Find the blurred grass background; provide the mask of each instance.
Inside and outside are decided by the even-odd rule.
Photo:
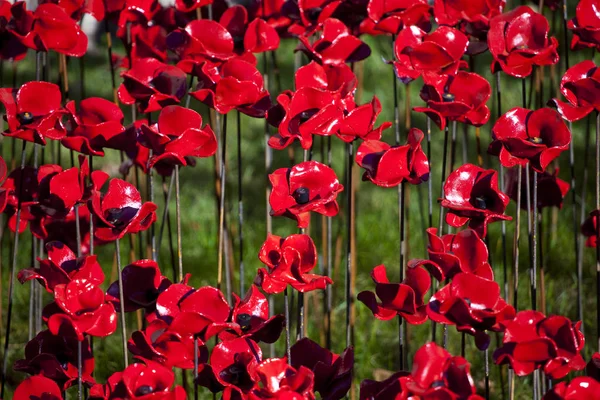
[[[237,206],[237,176],[241,172],[244,195],[244,236],[245,288],[251,283],[257,268],[262,266],[256,255],[266,236],[265,188],[268,183],[264,160],[264,121],[242,116],[243,167],[237,165],[235,115],[231,113],[227,138],[227,216],[232,242],[231,267],[233,292],[238,293]],[[191,285],[216,285],[218,236],[213,158],[199,159],[196,166],[181,169],[181,195],[184,272],[192,274]],[[374,288],[369,273],[375,265],[386,264],[391,281],[397,280],[399,256],[397,190],[377,187],[360,179],[361,169],[355,164],[356,212],[355,293]],[[544,212],[543,255],[547,314],[561,314],[576,320],[577,279],[573,238],[571,193],[568,193],[562,210]],[[356,301],[354,335],[356,396],[360,380],[382,377],[398,368],[398,329],[396,320],[385,322],[376,320],[363,304]],[[382,59],[393,59],[390,37],[363,37],[373,50],[371,56],[355,68],[360,80],[357,96],[363,104],[376,95],[384,106],[378,122],[393,121],[392,70]],[[337,198],[342,211],[333,220],[333,351],[340,353],[345,347],[345,314],[344,283],[346,222],[345,217],[346,195],[345,191]],[[407,259],[426,258],[427,184],[409,187],[407,195]],[[29,286],[16,282],[8,365],[21,358],[28,339]],[[595,349],[596,332],[595,319],[596,305],[593,250],[584,249],[583,293],[584,331],[587,342],[585,354],[587,360]],[[85,55],[84,95],[112,99],[109,68],[103,42],[97,54]],[[94,340],[96,363],[95,378],[103,383],[110,374],[122,369],[120,335],[117,331],[112,337]],[[324,345],[323,292],[315,292],[306,296],[307,335]],[[438,225],[440,185],[443,134],[432,124],[431,161],[434,202],[433,213],[434,226]],[[581,195],[584,157],[589,156],[590,169],[594,166],[593,156],[585,144],[588,121],[573,123],[573,140],[575,151],[578,203]],[[557,95],[558,84],[564,70],[562,24],[554,24],[550,33],[560,40],[561,61],[554,68],[546,67],[543,72],[543,103]],[[519,309],[530,309],[526,216],[522,213]],[[465,162],[477,163],[475,128],[458,126],[455,167]],[[276,53],[283,89],[293,89],[294,39],[285,39]],[[0,258],[3,319],[1,329],[4,338],[11,249],[8,235],[4,235]],[[500,223],[494,223],[489,228],[490,250],[497,281],[503,288],[502,249]],[[411,107],[423,104],[418,92],[422,84],[420,79],[407,86],[399,85],[400,122],[402,138],[406,136],[404,108],[409,98]],[[521,81],[502,74],[502,112],[521,105]],[[484,354],[476,349],[472,338],[467,336],[466,358],[472,363],[472,373],[480,394],[484,393]],[[490,141],[490,131],[497,114],[496,98],[493,90],[488,105],[493,113],[490,122],[481,128],[481,146],[485,167],[498,169],[498,161],[485,152]],[[415,350],[431,338],[431,322],[418,326],[409,326],[407,336],[409,366]],[[107,277],[104,286],[108,287],[114,274],[114,244],[96,248]],[[333,167],[341,181],[345,184],[345,144],[333,138]],[[319,250],[320,260],[315,272],[323,272],[325,264],[320,215],[312,218],[310,232]],[[69,62],[70,98],[81,99],[80,62],[72,58]],[[94,166],[118,178],[119,154],[108,149],[105,159],[94,159]],[[33,53],[17,65],[17,86],[34,78],[35,58]],[[486,54],[474,57],[471,63],[475,71],[488,79],[494,91],[496,81],[489,68],[491,57]],[[501,379],[491,357],[497,342],[492,334],[490,365],[492,398],[502,398]],[[31,233],[21,235],[18,269],[30,267]],[[167,229],[158,256],[164,275],[172,276]],[[276,217],[273,221],[273,233],[285,237],[297,231],[294,221]],[[516,398],[531,398],[531,376],[516,380]],[[460,355],[461,336],[450,326],[448,348],[453,355]],[[3,138],[2,154],[7,163],[17,162],[11,138]],[[560,156],[560,178],[570,183],[569,157],[567,151]],[[272,170],[290,165],[289,154],[284,151],[274,153]],[[49,54],[49,81],[58,82],[58,57]],[[412,112],[409,126],[426,130],[425,115]],[[586,214],[593,208],[594,181],[590,176],[587,183]],[[514,222],[507,223],[508,271],[512,264],[512,239]],[[7,398],[25,375],[9,371]],[[4,88],[10,86],[13,78],[13,67],[5,61],[2,76]],[[591,51],[570,52],[570,65],[594,56]],[[316,138],[313,159],[323,161],[324,140]],[[533,95],[532,109],[540,106],[539,91],[529,91],[533,80],[527,79],[528,96]],[[192,98],[191,107],[203,114],[205,123],[209,121],[206,107]],[[155,199],[159,205],[159,223],[164,204],[158,177]],[[275,347],[275,356],[284,356],[284,338],[283,334]],[[137,328],[136,315],[129,315],[128,334]],[[393,128],[384,132],[383,140],[394,143]],[[302,161],[302,149],[294,143],[295,162]],[[276,312],[283,312],[283,298],[276,295]],[[69,153],[62,149],[63,166],[70,167]],[[296,331],[294,297],[292,319],[292,339]],[[123,107],[127,124],[131,121],[130,108]],[[174,232],[175,204],[171,202],[171,216]],[[515,208],[512,202],[506,213],[515,216]],[[123,259],[127,260],[128,246],[124,240]],[[548,21],[559,21],[547,10]],[[263,346],[263,354],[269,357],[269,346]],[[262,59],[259,55],[259,69],[263,70]],[[125,53],[118,43],[116,52]],[[437,339],[443,333],[438,325]],[[210,398],[207,391],[200,398]],[[505,367],[503,381],[506,386]]]

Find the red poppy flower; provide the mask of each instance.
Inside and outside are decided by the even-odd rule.
[[[4,211],[6,207],[9,200],[10,194],[10,188],[5,187],[4,183],[7,176],[8,171],[7,166],[3,158],[0,156],[0,183],[2,183],[2,186],[0,186],[0,213]]]
[[[567,102],[556,99],[550,100],[549,105],[555,106],[561,115],[569,121],[576,121],[581,119],[594,110],[600,111],[600,72],[594,62],[590,60],[585,60],[568,69],[563,76],[561,80],[560,89]]]
[[[104,195],[98,191],[94,192],[88,205],[98,221],[96,225],[95,235],[97,239],[107,242],[113,241],[121,238],[128,233],[136,233],[148,229],[156,219],[155,211],[157,207],[154,203],[150,202],[142,203],[141,195],[133,185],[121,179],[114,178],[110,180],[107,191]],[[98,188],[102,186],[104,182],[99,182],[92,173],[92,179]]]
[[[488,150],[490,154],[499,156],[501,164],[506,167],[512,167],[516,165],[524,165],[529,162],[532,168],[539,172],[543,172],[551,161],[559,156],[561,152],[567,150],[571,141],[571,134],[568,128],[557,112],[549,108],[544,108],[533,111],[519,107],[512,109],[497,120],[492,130],[492,136],[493,140]]]
[[[442,271],[438,266],[428,260],[411,260],[408,264],[404,281],[400,283],[392,283],[388,280],[385,265],[379,265],[372,270],[371,276],[376,285],[375,293],[370,291],[364,291],[358,294],[357,299],[370,308],[376,318],[382,320],[389,320],[398,316],[403,317],[409,324],[421,324],[427,320],[426,305],[423,300],[431,285],[431,279],[427,271],[439,281],[444,279]],[[377,297],[381,299],[381,303],[377,303]]]
[[[398,371],[382,381],[378,381],[367,379],[363,380],[360,385],[360,400],[384,400],[392,398],[394,399],[401,398],[399,399],[406,398],[408,395],[406,387],[407,377],[411,373],[403,371]]]
[[[344,118],[336,134],[339,138],[348,143],[350,143],[359,138],[363,140],[377,140],[381,139],[382,131],[392,126],[392,122],[384,122],[379,127],[375,127],[376,120],[381,111],[381,104],[378,97],[374,96],[370,102],[360,106],[353,105],[353,109],[350,110],[344,109]]]
[[[281,7],[281,12],[294,22],[287,30],[286,34],[293,36],[308,36],[321,27],[325,21],[330,18],[342,3],[340,0],[299,0],[294,2],[286,1]]]
[[[456,234],[449,234],[438,237],[436,228],[429,228],[426,230],[429,241],[427,249],[430,260],[440,267],[444,276],[448,279],[452,279],[458,272],[471,273],[489,280],[493,280],[493,272],[488,261],[489,253],[485,243],[473,229],[466,229],[461,231]]]
[[[311,370],[303,366],[296,369],[289,365],[285,358],[280,359],[272,358],[264,361],[255,367],[255,373],[260,381],[261,387],[253,389],[249,395],[249,400],[255,400],[268,399],[270,400],[283,399],[315,400],[313,389],[314,381],[314,375]]]
[[[140,112],[145,113],[157,111],[165,106],[178,103],[186,92],[186,75],[182,70],[175,66],[165,64],[153,58],[145,58],[136,61],[131,69],[122,73],[123,81],[118,90],[118,96],[120,101],[125,104],[130,105],[136,103]]]
[[[548,207],[553,207],[562,208],[564,199],[570,188],[570,184],[558,178],[559,169],[555,169],[553,173],[544,172],[537,175],[538,189],[538,193],[544,194],[537,197],[537,205],[539,210]],[[518,181],[517,183],[518,174],[518,170],[513,168],[506,171],[507,178],[506,181],[506,192],[512,200],[516,202],[518,197],[517,191]],[[527,192],[527,184],[530,184],[530,193],[533,193],[533,174],[529,174],[529,181],[527,181],[526,171],[522,170],[521,204],[521,208],[527,210],[527,204],[526,200]]]
[[[374,24],[373,30],[393,34],[398,34],[404,27],[415,26],[428,31],[431,27],[430,18],[430,8],[427,0],[397,0],[393,1],[377,0],[370,0],[367,5],[368,17]]]
[[[519,312],[512,321],[506,321],[502,323],[505,328],[503,346],[494,351],[494,359],[497,364],[510,364],[515,373],[520,376],[528,375],[538,368],[543,368],[544,373],[552,379],[558,379],[562,378],[572,371],[585,369],[585,362],[580,354],[586,340],[580,330],[581,322],[573,323],[566,317],[558,316],[545,317],[542,313],[529,310]]]
[[[480,237],[485,237],[488,224],[499,220],[511,220],[511,216],[503,215],[510,200],[508,196],[499,190],[497,172],[491,169],[487,170],[472,164],[465,164],[454,171],[449,175],[444,185],[444,197],[441,201],[441,206],[447,208],[446,222],[453,227],[460,227],[469,221],[469,227],[475,230]]]
[[[31,30],[33,18],[31,12],[26,10],[26,3],[23,1],[17,1],[14,5],[10,2],[6,0],[0,0],[0,59],[5,60],[11,60],[18,61],[24,58],[27,52],[27,47],[23,45],[20,38]]]
[[[121,372],[114,373],[108,379],[107,383],[103,385],[95,385],[90,391],[90,399],[95,400],[106,400],[129,399],[134,400],[138,399],[169,400],[186,400],[186,395],[185,390],[180,386],[173,387],[175,380],[174,374],[171,370],[157,363],[150,361],[146,361],[143,363],[135,363],[130,365]]]
[[[547,19],[541,14],[535,12],[527,6],[520,6],[510,11],[494,17],[490,22],[490,29],[488,33],[488,46],[494,60],[491,66],[492,74],[500,68],[506,73],[512,76],[522,78],[531,75],[533,65],[542,66],[556,64],[559,58],[557,51],[558,42],[554,37],[548,38],[549,26]]]
[[[487,123],[490,116],[490,111],[486,104],[491,95],[491,88],[489,82],[481,76],[475,73],[460,71],[453,75],[425,74],[424,79],[425,85],[421,88],[420,96],[427,103],[427,107],[418,107],[412,108],[418,112],[424,112],[444,131],[448,120],[469,124],[478,127]]]
[[[337,194],[343,190],[343,186],[339,182],[335,173],[330,167],[315,161],[306,161],[289,168],[282,168],[269,175],[269,179],[273,187],[269,200],[272,216],[284,216],[296,220],[299,228],[306,228],[310,220],[310,212],[313,211],[331,217],[337,215],[339,208],[336,200]]]
[[[322,23],[320,37],[312,43],[307,36],[298,36],[300,43],[297,50],[305,53],[309,59],[319,62],[321,64],[339,64],[357,62],[367,58],[371,53],[370,47],[356,36],[352,35],[350,31],[342,21],[334,18],[328,18]]]
[[[22,381],[16,389],[13,395],[14,399],[29,399],[52,400],[63,400],[60,387],[52,380],[40,375],[34,375],[36,376],[31,376]]]
[[[498,332],[503,330],[501,322],[513,319],[515,315],[515,309],[500,297],[500,287],[495,281],[469,273],[461,273],[455,275],[451,282],[436,292],[431,298],[427,308],[427,314],[434,322],[450,325],[456,325],[458,331],[468,333],[475,336],[476,347],[482,350],[488,347],[490,338],[485,331],[489,330]]]
[[[175,10],[183,12],[188,13],[202,7],[213,3],[213,0],[175,0]]]
[[[310,63],[301,67],[296,71],[294,81],[296,90],[307,87],[308,88],[319,89],[327,92],[335,97],[335,102],[344,110],[352,110],[355,106],[354,97],[354,93],[357,87],[357,78],[351,68],[346,64],[338,64],[322,65],[312,60]]]
[[[76,339],[53,335],[49,330],[45,330],[38,333],[36,337],[29,341],[25,347],[25,358],[16,361],[13,367],[14,371],[24,372],[33,375],[42,375],[54,381],[64,390],[76,384],[78,379],[78,343]],[[82,344],[82,380],[85,386],[90,386],[96,382],[92,376],[94,369],[94,359],[91,352],[90,345],[86,337]]]
[[[97,156],[104,156],[103,148],[108,146],[108,144],[113,137],[121,133],[124,129],[123,124],[124,116],[120,108],[112,102],[105,99],[94,97],[81,100],[78,111],[74,101],[70,101],[65,107],[69,113],[69,121],[71,125],[66,137],[61,140],[61,144],[68,148],[79,152],[85,154]]]
[[[199,351],[197,351],[199,363],[205,363],[208,359],[208,350],[203,342],[199,339],[194,340],[194,336],[190,334],[181,334],[176,331],[169,329],[169,324],[163,320],[157,319],[150,322],[143,331],[136,331],[132,333],[131,338],[128,343],[128,349],[138,360],[151,360],[159,363],[168,368],[176,367],[174,368],[190,369],[194,368],[195,356],[195,341]]]
[[[65,136],[66,132],[61,122],[62,117],[68,113],[61,106],[61,92],[58,86],[51,83],[34,81],[23,84],[18,91],[4,88],[0,89],[0,101],[4,106],[6,114],[5,118],[8,124],[8,128],[3,134],[8,137],[12,137],[45,145],[47,139],[58,140]]]
[[[597,247],[598,229],[598,217],[600,214],[600,210],[595,210],[590,213],[588,218],[584,222],[581,227],[581,231],[583,235],[587,237],[586,246],[589,247]]]
[[[145,25],[134,26],[130,29],[131,43],[130,53],[133,64],[138,60],[146,58],[154,58],[165,63],[167,62],[167,31],[164,26],[158,25],[143,26]]]
[[[205,19],[191,21],[186,25],[184,29],[177,29],[169,33],[167,37],[167,47],[179,56],[182,61],[179,66],[183,68],[187,61],[193,65],[207,60],[215,62],[220,61],[225,61],[235,56],[234,49],[234,41],[230,32],[222,25],[216,21]]]
[[[600,18],[597,11],[600,6],[599,0],[580,0],[577,5],[575,17],[569,21],[567,25],[568,29],[572,30],[574,35],[571,44],[571,49],[592,48],[600,48]]]
[[[577,377],[569,382],[560,382],[553,387],[544,395],[543,400],[582,400],[596,398],[600,398],[600,383],[588,377]]]
[[[192,157],[209,157],[215,154],[217,147],[217,141],[215,135],[209,126],[202,127],[202,117],[195,111],[178,106],[167,106],[161,110],[157,123],[151,126],[141,125],[141,133],[138,139],[144,145],[152,150],[152,156],[149,161],[148,168],[155,167],[160,175],[166,176],[170,175],[175,165],[186,166]]]
[[[233,40],[235,53],[241,55],[246,52],[253,53],[260,53],[277,49],[279,46],[279,36],[276,30],[264,20],[257,18],[248,23],[248,11],[243,5],[235,5],[228,8],[221,16],[219,23],[227,29],[231,35]]]
[[[319,393],[323,399],[330,400],[338,400],[344,398],[351,386],[354,361],[354,352],[352,347],[346,349],[339,355],[327,350],[308,338],[303,338],[298,341],[290,348],[291,358],[291,366],[297,370],[301,367],[305,367],[311,370],[314,375],[314,391]]]
[[[38,239],[42,239],[48,243],[56,241],[60,241],[70,248],[77,248],[78,244],[75,209],[73,208],[65,217],[60,219],[54,218],[44,218],[40,220],[34,220],[30,226],[31,231]],[[89,229],[90,213],[87,207],[78,207],[79,235],[79,241],[82,255],[88,254],[90,249],[90,235]]]
[[[76,21],[80,21],[83,17],[84,14],[91,14],[97,21],[101,21],[104,19],[105,11],[104,2],[100,0],[42,0],[39,4],[51,3],[56,4],[62,8],[70,18]]]
[[[587,376],[592,378],[599,382],[600,382],[600,353],[597,352],[592,355],[592,357],[586,366],[586,374]]]
[[[461,32],[456,29],[445,26],[440,26],[433,32],[428,34],[416,26],[408,26],[398,34],[394,46],[394,52],[396,60],[392,62],[396,75],[403,83],[407,83],[417,78],[426,72],[453,75],[465,64],[461,59],[467,48],[468,38]]]
[[[423,132],[416,128],[412,128],[408,133],[407,144],[402,146],[391,146],[384,142],[373,140],[368,140],[362,143],[358,148],[356,156],[356,161],[358,165],[365,169],[363,176],[363,180],[369,180],[375,184],[382,187],[391,187],[396,186],[405,180],[413,184],[418,184],[428,180],[430,170],[429,163],[426,156],[421,147],[421,143],[424,136]]]
[[[291,235],[284,239],[278,236],[270,234],[262,246],[259,253],[259,258],[269,269],[260,268],[255,281],[264,291],[271,294],[283,292],[288,284],[300,292],[308,292],[313,290],[324,289],[329,284],[333,283],[329,277],[309,273],[316,266],[317,258],[317,251],[313,241],[308,234],[297,234]]]
[[[35,218],[29,211],[29,207],[36,204],[38,191],[37,170],[32,167],[26,166],[24,169],[18,168],[11,172],[1,186],[1,195],[0,200],[4,206],[4,211],[9,217],[8,226],[14,233],[17,229],[16,222],[16,215],[19,203],[21,205],[21,220],[18,229],[19,233],[23,233],[27,227],[29,221]]]
[[[292,22],[291,18],[287,15],[284,15],[283,8],[284,4],[289,4],[282,0],[264,0],[257,9],[254,16],[259,17],[273,27],[282,35],[286,34]]]
[[[156,16],[161,12],[162,7],[158,1],[154,0],[111,0],[114,2],[120,2],[120,5],[115,4],[111,7],[118,8],[115,13],[118,19],[117,23],[118,29],[116,33],[117,37],[124,41],[127,41],[127,34],[128,30],[134,30],[138,27],[147,27],[154,24],[153,21]]]

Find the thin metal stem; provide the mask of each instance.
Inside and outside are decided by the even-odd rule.
[[[182,242],[182,236],[180,200],[180,188],[179,171],[179,167],[177,164],[175,167],[175,181],[176,203],[176,208],[177,242],[178,266],[178,280],[181,281],[183,280],[183,265]]]
[[[346,317],[346,347],[352,346],[351,335],[351,267],[352,263],[351,244],[351,240],[352,234],[351,230],[352,208],[352,182],[353,156],[354,147],[352,143],[347,143],[347,173],[346,182],[347,208],[346,212],[347,220],[347,236],[346,244],[347,248],[346,255],[345,284]]]
[[[327,285],[326,290],[326,317],[327,323],[326,330],[326,347],[331,350],[331,333],[333,293],[331,285]],[[326,240],[327,254],[327,266],[326,268],[328,277],[332,277],[332,262],[333,258],[332,253],[332,217],[327,217],[327,236]],[[327,139],[327,163],[330,168],[332,165],[332,156],[331,135]]]
[[[243,228],[244,224],[243,211],[243,184],[242,173],[243,169],[242,160],[242,152],[241,121],[240,112],[237,110],[237,152],[238,174],[238,226],[239,224],[238,233],[239,257],[239,273],[240,295],[243,295],[245,291],[244,283],[245,277],[244,263]]]
[[[596,181],[595,190],[596,210],[600,209],[600,113],[596,113]],[[600,229],[596,229],[597,233],[596,256],[597,293],[597,312],[596,325],[598,338],[597,339],[598,348],[600,351],[600,278],[600,239]],[[600,216],[596,216],[598,222]]]
[[[290,307],[287,287],[284,290],[284,303],[285,325],[285,338],[286,352],[288,359],[288,363],[291,363],[290,340],[290,311],[289,307]]]
[[[519,250],[520,230],[521,208],[521,194],[523,169],[522,165],[518,165],[517,176],[517,189],[516,193],[518,193],[516,203],[516,213],[513,243],[513,306],[517,310],[518,302],[519,268]]]
[[[538,208],[537,204],[538,194],[538,173],[534,169],[533,174],[533,198],[532,205],[533,209],[532,234],[532,257],[531,280],[531,292],[532,310],[537,310],[537,265],[538,259],[537,255],[538,227]]]
[[[225,211],[225,206],[226,178],[225,174],[226,152],[227,120],[227,113],[223,117],[223,126],[220,137],[221,145],[220,168],[219,178],[220,182],[219,218],[218,241],[218,264],[217,287],[220,291],[222,285],[223,263],[223,255],[225,248],[225,236],[224,232],[225,228],[225,221],[224,217]],[[230,294],[226,297],[230,298]]]
[[[589,155],[589,151],[591,142],[591,113],[587,119],[584,151],[583,170],[583,177],[581,187],[581,195],[580,214],[579,227],[583,224],[587,215],[586,204],[588,176]],[[578,262],[577,269],[578,283],[582,284],[583,276],[583,254],[585,241],[580,236],[578,251]],[[585,323],[583,317],[583,304],[579,305],[578,314],[579,320],[582,321],[581,330],[583,334],[585,331]]]
[[[128,366],[127,345],[127,334],[126,321],[124,309],[124,292],[122,276],[122,268],[120,246],[120,241],[118,238],[115,242],[116,252],[117,268],[118,274],[119,298],[121,306],[120,312],[121,332],[122,342],[123,360],[125,368]]]

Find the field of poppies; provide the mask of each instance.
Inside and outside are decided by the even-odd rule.
[[[36,4],[0,0],[0,113],[3,125],[0,146],[0,398],[7,399],[309,399],[600,399],[600,227],[600,73],[593,59],[600,44],[600,1],[408,0],[176,0],[173,4],[151,0],[49,0]]]

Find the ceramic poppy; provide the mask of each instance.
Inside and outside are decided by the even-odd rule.
[[[548,207],[553,207],[562,208],[564,199],[570,188],[570,184],[557,177],[559,170],[555,169],[553,173],[544,172],[537,175],[538,194],[539,193],[544,195],[538,195],[537,204],[538,210]],[[517,180],[518,176],[518,170],[513,168],[507,170],[505,182],[506,188],[505,192],[510,198],[516,202],[518,198],[517,189],[518,184]],[[533,174],[529,173],[529,182],[527,178],[526,170],[522,170],[521,203],[521,208],[527,210],[527,183],[530,187],[530,193],[533,193]]]
[[[600,72],[594,62],[590,60],[585,60],[573,66],[566,71],[561,80],[560,89],[567,102],[564,102],[556,98],[549,101],[549,105],[556,107],[559,113],[568,121],[576,121],[583,118],[594,110],[600,110],[600,102],[598,99],[600,96]]]
[[[154,24],[153,20],[158,16],[162,9],[162,7],[158,1],[154,0],[112,0],[114,3],[119,2],[120,4],[106,5],[119,9],[115,11],[118,29],[116,33],[117,37],[127,43],[127,34],[139,27],[147,27]]]
[[[121,102],[128,105],[137,104],[139,111],[145,113],[157,111],[166,106],[178,103],[186,92],[186,75],[182,70],[175,66],[165,64],[153,58],[145,58],[136,61],[131,69],[122,73],[123,81],[118,90],[118,97]]]
[[[175,6],[176,10],[183,12],[190,12],[202,7],[213,3],[213,0],[175,0]]]
[[[7,205],[9,198],[11,194],[10,190],[11,188],[3,186],[6,178],[7,178],[8,169],[4,159],[0,156],[0,183],[2,183],[2,186],[0,186],[0,213],[3,212]]]
[[[430,170],[429,163],[426,156],[421,147],[421,143],[424,136],[423,132],[416,128],[412,128],[408,133],[408,144],[400,146],[391,146],[387,143],[375,140],[368,140],[363,142],[358,148],[356,155],[356,161],[358,165],[365,169],[363,176],[363,180],[369,180],[378,186],[385,187],[394,187],[406,180],[413,184],[418,184],[428,180]]]
[[[55,400],[63,400],[61,390],[57,384],[52,380],[41,375],[35,375],[27,378],[20,383],[15,390],[13,397],[16,399],[32,399]]]
[[[569,21],[567,25],[568,29],[572,30],[574,35],[571,44],[571,49],[592,48],[600,49],[600,17],[598,14],[598,10],[600,6],[600,2],[597,0],[580,0],[577,5],[575,17]]]
[[[255,16],[260,18],[275,28],[280,35],[287,35],[289,27],[292,23],[292,18],[284,12],[284,5],[289,4],[284,0],[267,0],[260,2],[260,7],[257,8]]]
[[[94,192],[89,202],[89,206],[92,212],[97,219],[95,237],[100,240],[106,242],[110,242],[121,238],[128,233],[136,233],[148,229],[156,219],[155,213],[157,206],[151,202],[142,203],[141,196],[137,189],[132,184],[120,179],[115,178],[110,180],[107,191],[104,194],[99,191]],[[98,188],[102,187],[107,177],[97,178],[99,176],[92,173],[92,179]]]
[[[355,139],[370,140],[377,140],[381,139],[382,131],[391,127],[393,123],[386,121],[376,128],[375,123],[381,111],[381,103],[377,97],[373,96],[371,102],[359,106],[354,105],[352,109],[344,109],[344,117],[336,134],[342,140],[347,143],[352,143]]]
[[[334,282],[328,277],[309,273],[316,266],[318,254],[313,241],[307,234],[294,234],[284,238],[270,234],[262,246],[259,253],[259,259],[268,268],[259,268],[255,282],[260,287],[266,292],[271,294],[284,292],[288,285],[302,293],[314,290],[325,289],[327,285]]]
[[[389,320],[398,316],[405,319],[410,324],[421,324],[427,320],[426,305],[423,300],[431,285],[430,274],[440,281],[444,279],[441,269],[435,263],[425,260],[411,260],[406,269],[406,278],[400,283],[392,283],[388,280],[385,265],[379,265],[372,270],[371,277],[376,285],[375,292],[365,291],[359,293],[357,299],[365,304],[373,313],[376,318],[382,320]],[[379,304],[377,298],[381,300]]]
[[[341,109],[350,111],[356,106],[354,100],[354,93],[357,87],[357,78],[351,68],[346,64],[342,64],[322,65],[312,60],[310,63],[301,67],[295,72],[294,79],[295,89],[310,88],[322,90],[327,92],[333,96],[335,102]]]
[[[218,62],[222,62],[234,57],[234,41],[232,36],[226,27],[217,22],[206,19],[202,19],[189,22],[184,29],[176,29],[169,33],[167,37],[167,47],[177,55],[182,62],[178,65],[189,73],[194,67],[194,65],[205,61]]]
[[[308,338],[302,338],[290,347],[291,366],[297,370],[301,367],[305,367],[311,370],[314,375],[314,391],[320,394],[324,400],[339,400],[345,397],[351,386],[352,378],[352,371],[354,364],[354,353],[353,348],[347,348],[339,355],[331,352]]]
[[[460,227],[469,221],[469,227],[476,231],[480,237],[485,237],[489,223],[501,220],[511,220],[511,217],[504,214],[506,208],[510,200],[508,196],[499,190],[497,172],[491,169],[487,170],[472,164],[465,164],[454,171],[449,175],[444,185],[444,197],[441,201],[441,206],[447,208],[446,222],[453,227]]]
[[[70,18],[76,21],[80,21],[82,19],[84,14],[90,14],[98,21],[103,21],[105,14],[104,2],[100,0],[86,0],[88,1],[80,0],[42,0],[39,4],[51,3],[58,4],[66,13]]]
[[[498,332],[503,330],[502,322],[513,319],[515,315],[515,309],[500,297],[500,287],[495,281],[469,273],[461,273],[455,275],[451,282],[436,292],[431,298],[427,307],[427,315],[435,322],[451,325],[456,325],[458,331],[473,335],[478,349],[483,350],[488,347],[490,339],[486,331],[488,330]]]
[[[12,171],[3,183],[0,192],[3,195],[0,198],[4,205],[4,213],[8,215],[8,226],[11,231],[22,233],[27,229],[29,222],[37,219],[30,211],[30,207],[37,205],[38,187],[37,170],[32,167],[26,166],[24,169],[18,168]],[[21,206],[21,220],[17,228],[17,220],[16,215],[20,204]]]
[[[170,176],[175,165],[188,166],[188,159],[195,157],[209,157],[215,154],[217,147],[217,141],[214,133],[208,125],[202,128],[202,117],[195,111],[178,106],[167,106],[161,110],[156,124],[150,126],[142,124],[140,135],[138,139],[141,143],[152,150],[152,156],[149,161],[148,168],[154,167],[161,176]]]
[[[44,218],[37,220],[31,221],[30,228],[32,232],[37,238],[45,241],[48,243],[58,241],[64,242],[67,247],[72,248],[80,247],[82,256],[89,254],[90,246],[90,233],[89,229],[90,213],[87,207],[81,206],[77,208],[77,216],[74,208],[63,218]],[[76,228],[79,224],[79,229]]]
[[[60,140],[65,136],[66,131],[60,120],[68,113],[61,106],[61,91],[57,85],[46,82],[32,81],[24,84],[17,90],[4,88],[0,89],[0,101],[5,107],[5,119],[8,124],[8,129],[2,133],[6,136],[46,145],[46,139]]]
[[[305,228],[309,225],[311,211],[331,217],[337,215],[339,208],[336,200],[337,194],[343,190],[343,186],[339,182],[335,173],[330,167],[315,161],[306,161],[289,168],[282,168],[269,175],[269,179],[273,187],[269,200],[272,216],[284,216],[296,220],[298,228]]]
[[[421,88],[420,97],[427,103],[427,107],[414,107],[414,111],[425,113],[441,130],[445,129],[448,121],[455,121],[479,127],[487,123],[490,116],[490,111],[486,104],[491,95],[491,87],[488,81],[478,74],[460,71],[453,75],[440,75],[428,74],[424,75],[425,85]]]
[[[369,0],[367,7],[368,15],[368,19],[374,24],[369,30],[377,31],[389,34],[398,34],[404,27],[415,26],[427,31],[431,28],[430,17],[430,6],[426,0],[418,0],[414,1],[398,0],[391,1],[379,0]],[[371,25],[367,22],[365,25]]]
[[[248,11],[243,5],[235,5],[228,8],[221,16],[219,23],[227,29],[231,35],[234,43],[234,50],[236,54],[241,55],[247,52],[252,53],[259,53],[276,50],[279,46],[279,36],[275,28],[262,19],[258,18],[249,21]]]
[[[250,400],[268,399],[272,400],[284,398],[292,398],[300,400],[311,400],[316,399],[313,392],[314,380],[314,375],[311,370],[303,366],[296,369],[289,365],[285,359],[270,358],[264,361],[255,367],[255,372],[260,383],[260,387],[257,387],[250,392],[249,397]]]
[[[583,235],[587,237],[586,244],[587,247],[597,247],[597,239],[599,235],[598,230],[598,217],[600,214],[600,210],[595,210],[590,213],[588,218],[584,222],[581,227],[581,231]]]
[[[485,243],[473,229],[466,229],[454,234],[449,234],[438,236],[436,228],[429,228],[426,230],[429,241],[427,248],[429,259],[440,267],[444,275],[448,279],[452,279],[458,272],[470,273],[490,280],[494,279],[493,272],[488,260],[489,255],[487,247]]]
[[[339,0],[299,0],[297,1],[286,1],[281,7],[281,13],[291,19],[293,23],[287,30],[286,34],[292,36],[309,36],[322,26],[325,21],[333,15],[343,2]]]
[[[509,364],[518,376],[524,376],[530,374],[536,369],[542,368],[545,374],[553,379],[558,379],[562,378],[572,371],[584,369],[586,365],[580,353],[584,346],[585,339],[580,330],[581,322],[573,323],[568,318],[561,316],[554,316],[546,317],[540,312],[528,310],[519,312],[512,321],[506,321],[502,323],[505,329],[503,345],[494,352],[494,359],[497,364]]]
[[[26,56],[27,48],[22,42],[21,37],[31,30],[33,18],[32,13],[26,10],[26,3],[23,1],[17,1],[13,4],[6,0],[0,1],[0,59],[5,60],[12,60],[17,61],[21,60]]]
[[[78,344],[77,339],[53,335],[49,330],[44,330],[37,334],[37,336],[28,342],[25,348],[24,354],[25,358],[16,361],[12,368],[16,371],[23,372],[33,375],[41,375],[54,381],[64,390],[78,383]],[[94,369],[94,359],[91,352],[91,348],[87,338],[82,342],[82,378],[83,384],[89,387],[96,382],[92,376]]]
[[[154,58],[164,63],[168,62],[167,49],[167,42],[166,40],[168,32],[163,26],[156,24],[158,25],[144,26],[134,26],[131,30],[130,34],[131,38],[131,44],[130,57],[133,64],[138,60],[146,58]]]
[[[596,352],[597,353],[594,353],[586,366],[586,374],[587,376],[592,378],[599,382],[600,382],[600,353]]]
[[[397,77],[404,83],[408,83],[426,72],[436,74],[444,74],[453,75],[457,73],[458,69],[467,65],[461,59],[467,48],[468,38],[459,30],[445,26],[441,26],[429,34],[414,25],[405,28],[397,35],[394,48],[395,61],[392,62]]]
[[[488,152],[499,157],[501,164],[506,167],[512,167],[516,165],[525,165],[529,162],[533,169],[541,173],[555,159],[564,151],[568,149],[571,139],[571,133],[559,114],[550,108],[543,108],[533,111],[519,107],[512,109],[497,120],[492,130],[492,142],[489,147]]]
[[[560,382],[549,390],[541,400],[582,400],[596,398],[600,398],[600,384],[595,380],[588,377],[577,377],[569,382]]]
[[[492,74],[500,69],[511,76],[522,78],[529,76],[534,65],[539,66],[557,64],[559,57],[557,52],[558,42],[554,37],[548,37],[549,27],[547,19],[541,14],[537,13],[527,6],[521,6],[492,18],[488,35],[488,47],[494,59],[491,66]]]

